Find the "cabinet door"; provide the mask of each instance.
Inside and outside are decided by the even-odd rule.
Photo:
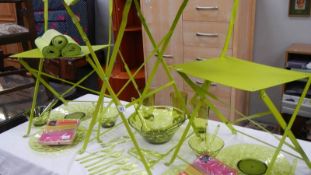
[[[168,0],[142,0],[141,3],[142,10],[146,19],[147,23],[150,28],[151,32],[157,43],[159,43],[169,30],[170,27],[175,17],[182,0],[166,1]],[[167,48],[163,56],[165,60],[169,65],[183,62],[183,51],[182,24],[182,20],[180,19],[178,24]],[[168,79],[164,71],[161,66],[160,66],[154,79],[152,83],[152,87],[157,87],[164,84],[168,82]],[[172,87],[161,92],[156,95],[156,104],[169,104],[169,92],[172,91]],[[153,47],[148,37],[143,30],[143,38],[145,59],[147,59],[149,54],[153,51]],[[149,77],[157,57],[155,56],[146,64],[146,73],[147,77]],[[179,88],[182,89],[183,85],[182,81],[179,75],[175,72],[171,70],[175,80]]]
[[[1,3],[0,8],[0,23],[15,22],[16,18],[16,14],[14,4],[10,3]]]
[[[16,18],[15,5],[12,3],[1,3],[0,8],[0,23],[14,23],[16,22]],[[9,45],[4,45],[0,46],[0,48],[5,54],[12,53],[16,53],[21,50],[21,46],[18,44],[7,44]],[[18,67],[19,65],[16,64],[15,61],[11,60],[6,60],[5,65],[8,66]]]

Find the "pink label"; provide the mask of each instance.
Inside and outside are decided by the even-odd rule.
[[[71,144],[74,138],[75,134],[76,131],[74,129],[70,129],[68,130],[57,131],[47,132],[43,132],[40,138],[39,137],[39,141],[41,144],[54,145],[67,144]]]
[[[199,157],[194,161],[193,165],[205,175],[238,175],[237,170],[234,169],[228,166],[216,159],[207,155],[203,155]]]

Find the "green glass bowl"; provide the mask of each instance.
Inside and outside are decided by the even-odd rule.
[[[149,107],[143,107],[137,112],[134,112],[128,119],[130,125],[148,142],[154,144],[160,144],[168,142],[173,136],[178,129],[184,122],[186,119],[186,117],[182,111],[176,108],[168,106],[153,106]],[[141,120],[138,116],[138,112],[144,118],[145,125],[143,125]]]
[[[189,139],[188,143],[190,148],[198,155],[206,154],[210,156],[216,156],[224,146],[224,141],[219,137],[215,135],[209,134],[204,134],[203,137],[200,137],[196,135],[194,135]],[[205,135],[205,139],[204,137]]]
[[[272,148],[267,146],[254,144],[234,144],[236,145],[232,145],[225,148],[218,154],[216,158],[229,166],[238,170],[240,170],[238,174],[245,175],[240,169],[239,167],[239,163],[241,160],[250,159],[257,160],[266,164],[266,165],[270,165],[269,164],[275,151],[276,150]],[[277,158],[274,165],[271,170],[270,174],[273,175],[290,175],[295,168],[295,166],[291,166],[291,165],[285,156],[281,152],[277,157]]]
[[[110,128],[114,126],[117,119],[119,115],[117,108],[113,106],[111,106],[107,108],[100,112],[101,121],[102,127],[106,128]]]

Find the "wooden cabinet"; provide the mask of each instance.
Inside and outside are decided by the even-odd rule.
[[[15,22],[16,20],[16,15],[15,8],[14,4],[8,3],[1,3],[0,6],[0,21],[1,23],[10,22]]]
[[[168,31],[172,23],[180,5],[183,0],[166,1],[168,0],[154,0],[148,1],[142,0],[141,5],[143,13],[150,28],[151,32],[157,43],[159,43],[162,38]],[[165,60],[169,65],[183,62],[183,45],[182,26],[182,22],[179,22],[171,39],[166,51],[163,56]],[[165,76],[164,70],[160,67],[154,80],[152,83],[152,87],[157,87],[164,84],[168,82],[167,76]],[[170,88],[157,94],[155,99],[157,104],[166,104],[169,100],[169,93],[172,89]],[[143,36],[144,50],[145,58],[148,58],[148,55],[153,51],[153,47],[147,35],[145,33]],[[148,78],[157,58],[152,58],[150,62],[146,65],[146,76]],[[173,75],[177,82],[178,86],[182,88],[183,84],[181,78],[175,72]]]
[[[0,6],[0,23],[16,23],[16,15],[15,4],[11,3],[1,3]],[[0,48],[4,53],[4,54],[15,53],[19,51],[21,51],[21,46],[18,45],[20,44],[9,44],[7,45],[1,45]],[[6,66],[8,64],[10,64],[10,62],[6,62]]]
[[[192,61],[206,59],[213,57],[218,56],[222,49],[226,36],[230,19],[233,0],[190,0],[176,29],[168,49],[165,54],[167,63],[170,64],[182,63],[188,61]],[[254,21],[255,13],[255,0],[241,0],[236,22],[234,28],[233,36],[229,47],[228,54],[234,56],[244,59],[251,60],[252,58]],[[161,0],[152,0],[150,1],[141,1],[143,12],[154,36],[158,42],[164,36],[172,22],[182,1],[182,0],[173,1]],[[216,102],[215,103],[230,120],[235,118],[234,107],[243,113],[247,113],[248,98],[246,93],[217,84],[212,84],[210,91],[229,105],[224,106]],[[157,104],[169,104],[169,96],[170,88],[156,95],[156,100]],[[173,73],[179,87],[188,93],[188,100],[192,97],[193,93],[191,88],[186,85],[180,77],[174,72]],[[156,87],[165,83],[166,74],[160,69],[152,85]],[[152,49],[147,35],[143,31],[144,53],[146,59]],[[154,64],[154,60],[146,65],[146,74],[149,75]],[[199,84],[203,82],[196,78],[195,82]],[[211,118],[215,118],[214,114],[211,114]]]
[[[184,12],[183,18],[184,20],[199,21],[215,21],[219,22],[220,21],[224,21],[228,22],[230,19],[231,13],[231,9],[233,2],[233,0],[190,0]]]

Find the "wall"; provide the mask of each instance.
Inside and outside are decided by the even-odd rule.
[[[254,53],[253,58],[254,62],[275,66],[282,67],[284,66],[285,52],[286,48],[295,42],[307,43],[311,43],[311,17],[288,17],[288,10],[289,0],[257,0],[256,13],[256,24],[255,28],[254,49]],[[263,111],[267,109],[263,103],[259,99],[258,94],[252,94],[250,98],[250,114]],[[270,96],[280,109],[281,103],[281,87],[277,87],[270,90],[268,92]],[[273,122],[270,117],[266,117],[264,120],[269,122]]]

